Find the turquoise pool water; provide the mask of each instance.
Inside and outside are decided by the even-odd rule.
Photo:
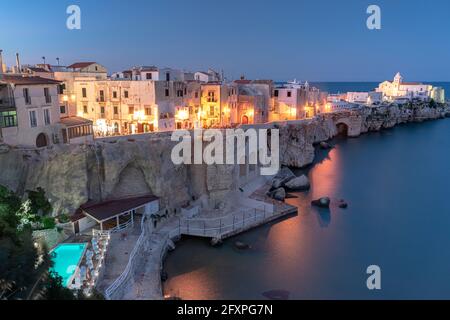
[[[86,248],[88,244],[84,243],[78,243],[74,244],[62,244],[55,248],[52,252],[52,260],[54,264],[51,270],[55,272],[62,277],[63,281],[63,285],[67,287],[71,278],[75,272],[78,266]]]

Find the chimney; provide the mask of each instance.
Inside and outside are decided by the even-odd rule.
[[[0,49],[0,73],[4,73],[3,62],[2,54],[3,50]]]
[[[16,62],[17,72],[20,73],[21,73],[21,68],[19,56],[19,53],[16,53]]]

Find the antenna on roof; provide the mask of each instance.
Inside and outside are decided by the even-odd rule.
[[[56,58],[57,62],[57,65],[60,66],[60,58],[58,57]]]

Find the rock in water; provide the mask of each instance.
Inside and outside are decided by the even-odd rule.
[[[286,197],[286,192],[284,188],[280,188],[273,191],[272,196],[273,199],[280,201],[284,201]]]
[[[317,200],[312,201],[311,203],[314,207],[315,206],[322,208],[329,208],[330,206],[330,202],[331,202],[330,198],[326,197],[324,197]]]
[[[235,247],[240,250],[245,250],[250,249],[250,245],[247,244],[241,241],[236,241],[234,244]]]
[[[330,149],[332,147],[329,143],[325,142],[321,142],[320,144],[320,148],[326,150],[326,149]]]
[[[310,188],[310,183],[308,178],[304,175],[297,177],[285,183],[285,187],[290,190],[296,191],[300,191],[307,190]]]
[[[339,202],[339,206],[338,204],[339,208],[340,208],[344,209],[348,207],[348,203],[344,200],[341,199]]]
[[[273,300],[289,300],[290,294],[290,292],[285,290],[270,290],[272,291],[268,291],[261,294],[268,299]]]
[[[211,241],[211,245],[215,247],[218,246],[222,245],[222,240],[219,238],[213,238]]]

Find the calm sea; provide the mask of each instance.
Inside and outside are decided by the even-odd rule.
[[[310,192],[296,194],[299,198],[286,200],[299,208],[299,215],[270,225],[264,226],[228,240],[219,248],[212,248],[207,240],[185,239],[177,244],[177,249],[168,256],[165,267],[170,279],[165,283],[165,293],[179,296],[185,299],[264,299],[263,292],[281,290],[289,292],[291,299],[450,299],[450,204],[449,200],[450,180],[450,118],[418,124],[401,125],[393,129],[364,135],[356,139],[337,140],[334,150],[318,152],[316,165],[307,172],[312,183]],[[312,208],[309,201],[326,195],[333,199],[345,199],[349,204],[348,209],[340,209],[334,203],[330,211]],[[366,288],[367,268],[370,264],[381,267],[381,291],[371,291]],[[232,245],[237,239],[252,245],[249,251],[238,251]]]

